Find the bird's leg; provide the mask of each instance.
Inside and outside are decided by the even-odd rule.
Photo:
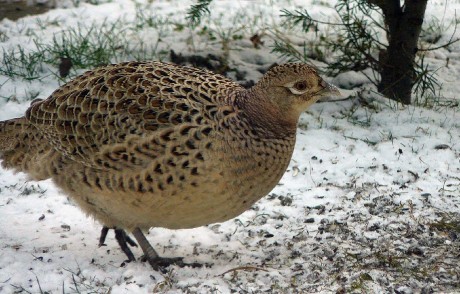
[[[158,270],[165,273],[165,268],[172,264],[178,265],[180,267],[188,266],[195,267],[201,267],[202,265],[198,263],[194,263],[190,264],[184,263],[182,257],[172,258],[166,258],[160,257],[154,249],[150,244],[140,229],[136,228],[132,232],[138,243],[142,249],[144,253],[145,257],[154,270]]]
[[[137,247],[137,243],[132,239],[129,236],[125,231],[120,229],[123,233],[125,237],[125,239],[127,243],[128,244],[133,247]]]
[[[107,234],[109,230],[110,229],[106,226],[103,226],[99,240],[99,247],[104,246],[106,246],[105,241]]]
[[[127,256],[129,261],[133,261],[136,259],[135,258],[131,250],[129,249],[128,244],[134,247],[137,247],[137,245],[134,240],[133,240],[128,236],[124,230],[114,228],[115,233],[115,237],[119,245],[122,250],[126,255]],[[103,226],[99,240],[99,246],[106,246],[105,242],[107,234],[110,228],[106,226]]]
[[[115,237],[120,247],[127,257],[129,262],[134,261],[135,261],[135,258],[131,250],[129,249],[128,244],[132,246],[137,246],[137,244],[128,236],[127,235],[124,230],[120,229],[115,229]]]

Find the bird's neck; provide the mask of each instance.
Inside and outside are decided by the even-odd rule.
[[[251,127],[260,131],[264,131],[269,138],[279,139],[283,139],[295,136],[297,124],[299,117],[298,115],[292,115],[288,112],[283,112],[283,110],[278,108],[267,98],[265,96],[257,95],[249,89],[238,93],[235,101],[239,108]]]

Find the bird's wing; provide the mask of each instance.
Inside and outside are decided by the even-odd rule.
[[[44,136],[53,147],[70,158],[91,167],[104,169],[108,168],[117,169],[143,167],[147,164],[146,158],[161,157],[166,148],[173,148],[171,141],[184,141],[177,145],[194,145],[185,138],[196,136],[209,136],[215,124],[215,116],[228,107],[223,99],[228,89],[239,87],[236,83],[222,76],[213,74],[207,71],[157,62],[143,63],[132,62],[108,66],[87,72],[59,88],[48,99],[33,103],[26,113],[26,117]]]

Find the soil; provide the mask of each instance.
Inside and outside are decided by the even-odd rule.
[[[54,6],[50,3],[54,1],[50,1],[43,3],[39,3],[36,1],[20,1],[0,0],[0,21],[7,18],[13,21],[25,16],[39,14],[46,12]]]

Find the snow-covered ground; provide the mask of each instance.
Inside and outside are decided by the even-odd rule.
[[[110,233],[106,247],[97,248],[101,225],[87,217],[49,181],[38,182],[28,181],[25,175],[0,169],[0,293],[262,293],[460,293],[460,82],[460,42],[427,54],[425,61],[437,72],[441,87],[439,96],[429,107],[397,105],[376,95],[369,84],[345,92],[352,96],[342,101],[318,103],[301,116],[296,149],[289,168],[277,187],[248,211],[231,221],[188,230],[171,230],[152,228],[147,238],[163,256],[185,256],[185,261],[213,264],[204,268],[186,268],[170,267],[166,274],[153,271],[147,263],[137,262],[124,264],[125,257]],[[223,56],[228,58],[230,68],[239,68],[228,75],[234,78],[256,81],[273,62],[286,62],[270,51],[274,34],[302,41],[300,32],[290,31],[280,26],[280,9],[306,7],[312,15],[323,18],[333,17],[330,1],[256,1],[214,0],[211,17],[193,31],[187,24],[184,14],[192,1],[112,0],[94,5],[77,1],[61,1],[58,8],[41,15],[26,17],[13,22],[7,19],[0,22],[1,65],[5,66],[7,53],[22,47],[30,67],[11,62],[15,76],[0,75],[0,120],[21,116],[33,98],[45,98],[63,82],[57,75],[57,57],[43,49],[73,31],[85,35],[87,28],[94,28],[89,39],[110,38],[114,55],[109,57],[112,62],[143,58],[168,60],[172,49],[175,53]],[[427,21],[444,25],[437,45],[460,36],[452,22],[460,10],[460,0],[431,0],[427,12]],[[349,72],[330,80],[340,86],[362,84],[361,74]],[[262,36],[263,45],[257,50],[249,39],[256,33]],[[33,68],[33,58],[56,58],[56,62],[42,62]],[[84,71],[73,67],[71,77]],[[47,56],[26,55],[38,51]],[[133,249],[136,256],[142,255],[140,249]]]

